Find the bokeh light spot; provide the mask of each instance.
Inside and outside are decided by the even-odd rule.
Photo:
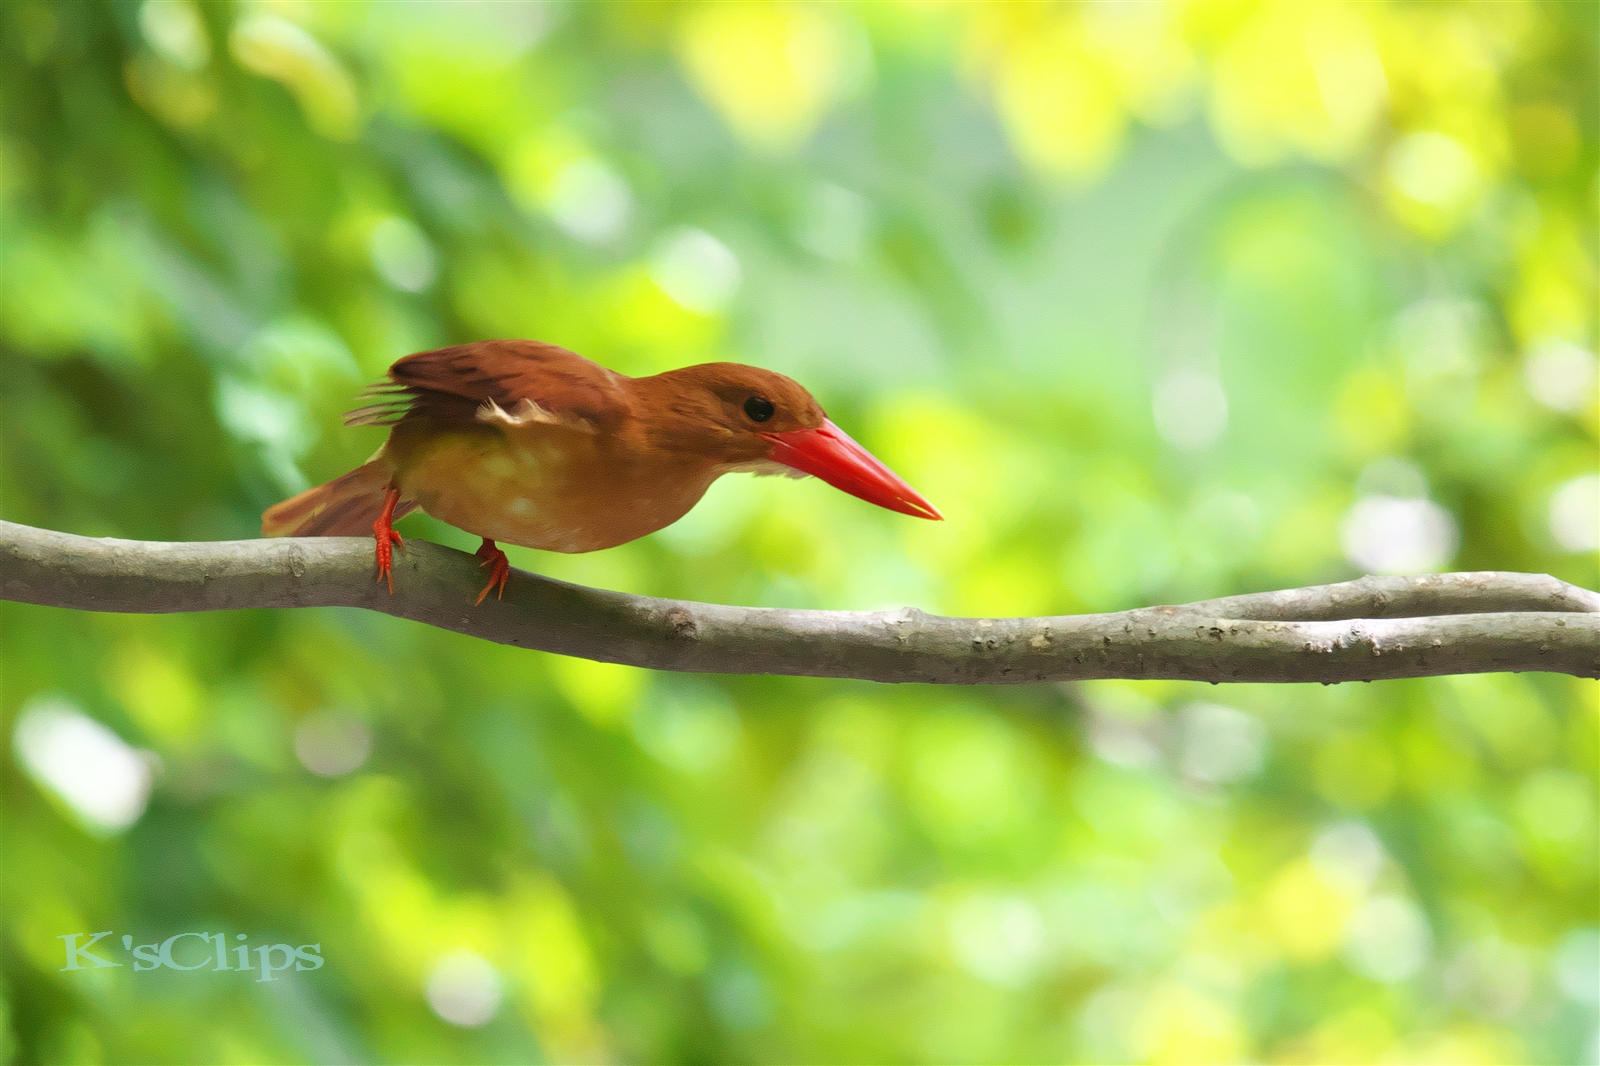
[[[1181,711],[1183,742],[1181,768],[1185,776],[1200,782],[1222,784],[1244,779],[1257,773],[1265,762],[1267,747],[1267,731],[1258,719],[1235,708],[1213,703],[1192,703]]]
[[[497,970],[482,956],[470,951],[458,951],[438,959],[429,972],[425,986],[426,997],[430,1006],[439,1017],[454,1025],[471,1028],[484,1026],[498,1013],[502,998],[501,980]]]
[[[350,773],[364,764],[370,752],[371,734],[366,724],[348,713],[330,710],[313,712],[300,721],[294,732],[294,750],[303,767],[320,776],[335,777]]]
[[[1579,413],[1594,406],[1597,399],[1597,384],[1600,380],[1600,366],[1594,352],[1564,340],[1551,340],[1540,345],[1529,353],[1524,363],[1524,377],[1529,394],[1550,409],[1566,413]]]
[[[1592,552],[1600,549],[1600,474],[1584,474],[1563,483],[1552,494],[1549,507],[1549,524],[1552,536],[1561,547],[1570,552]]]
[[[984,981],[1003,986],[1014,986],[1026,980],[1042,960],[1044,950],[1043,925],[1036,909],[1027,900],[1013,896],[973,895],[955,905],[949,917],[951,942],[957,957],[970,972]]]
[[[369,236],[369,248],[372,260],[380,275],[392,286],[405,292],[421,292],[431,287],[437,275],[437,259],[431,245],[419,229],[406,219],[392,216],[379,221]]]
[[[1351,919],[1344,955],[1353,969],[1378,981],[1392,983],[1414,976],[1430,958],[1432,935],[1425,916],[1415,904],[1401,897],[1385,896],[1369,900]]]
[[[1402,574],[1431,572],[1442,569],[1454,556],[1459,545],[1460,533],[1454,517],[1438,504],[1426,499],[1408,499],[1376,494],[1362,497],[1352,505],[1341,524],[1340,533],[1345,556],[1353,566],[1372,574]]]
[[[1175,447],[1187,451],[1197,451],[1208,447],[1220,439],[1228,424],[1228,399],[1220,378],[1214,373],[1199,368],[1182,367],[1166,372],[1154,386],[1152,402],[1156,427],[1162,438]]]
[[[724,243],[706,232],[695,229],[683,229],[667,235],[659,244],[650,265],[650,276],[663,291],[685,309],[703,315],[717,314],[728,304],[738,287],[741,275],[738,259]]]
[[[558,172],[549,191],[547,207],[556,224],[573,237],[592,243],[608,242],[620,236],[628,223],[632,208],[632,197],[627,183],[615,170],[596,159],[584,158],[572,161]]]
[[[152,48],[164,58],[187,71],[198,71],[209,62],[211,55],[210,41],[196,4],[189,0],[146,0],[139,8],[139,29]]]
[[[699,5],[681,26],[681,54],[696,87],[742,137],[761,147],[776,150],[788,149],[809,135],[830,101],[846,86],[851,56],[844,31],[828,7],[785,3],[744,4],[734,3]]]
[[[1345,884],[1353,890],[1363,892],[1372,886],[1383,867],[1385,852],[1375,833],[1363,822],[1347,821],[1330,826],[1316,836],[1309,855],[1319,875],[1331,884]]]
[[[1571,930],[1562,938],[1552,959],[1552,963],[1558,985],[1567,996],[1578,1003],[1600,1005],[1600,929],[1590,927]]]
[[[131,747],[105,725],[87,716],[63,695],[44,695],[28,700],[17,718],[13,730],[13,748],[23,769],[36,781],[60,798],[88,830],[98,835],[116,834],[132,826],[144,812],[152,782],[152,765],[148,755]]]

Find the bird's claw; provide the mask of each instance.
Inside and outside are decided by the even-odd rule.
[[[392,572],[393,546],[404,547],[404,541],[400,534],[392,529],[380,530],[375,522],[377,573],[377,580],[383,580],[387,582],[390,593],[394,591]]]
[[[376,543],[377,579],[387,581],[389,592],[393,595],[392,559],[394,546],[404,548],[403,537],[391,527],[393,512],[400,496],[399,491],[391,487],[386,493],[384,509],[372,526]]]
[[[503,591],[509,577],[510,568],[509,560],[504,551],[498,548],[492,541],[485,538],[475,554],[482,560],[479,565],[491,567],[489,581],[475,601],[475,606],[481,605],[491,589],[496,590],[497,599],[503,598]]]

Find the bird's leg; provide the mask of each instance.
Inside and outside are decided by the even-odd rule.
[[[481,604],[491,589],[496,589],[497,600],[503,597],[503,591],[509,577],[510,566],[507,555],[490,538],[484,538],[476,554],[482,561],[479,566],[491,566],[489,582],[480,593],[475,602],[475,606]]]
[[[392,564],[392,545],[404,546],[402,536],[392,528],[393,514],[400,499],[401,493],[397,487],[390,485],[386,491],[383,509],[380,515],[374,522],[372,526],[376,542],[376,552],[378,580],[387,580],[390,593],[393,595]]]

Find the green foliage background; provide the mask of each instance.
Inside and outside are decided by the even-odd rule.
[[[1378,544],[1433,543],[1417,566],[1542,571],[1594,588],[1597,7],[1592,3],[984,5],[17,3],[0,6],[0,516],[82,534],[162,539],[250,538],[263,507],[364,460],[381,436],[337,423],[358,388],[409,351],[497,335],[550,339],[630,374],[728,358],[786,371],[950,516],[940,525],[880,512],[817,483],[728,478],[679,526],[613,551],[568,558],[511,549],[515,565],[607,588],[735,603],[1016,615],[1113,609],[1356,577],[1362,514],[1380,516]],[[1111,683],[974,691],[765,678],[665,676],[500,648],[383,617],[331,610],[158,617],[99,616],[2,604],[4,721],[0,1059],[19,1062],[1050,1061],[1593,1062],[1597,1027],[1597,686],[1559,676],[1487,676],[1323,688]],[[39,710],[98,720],[157,767],[147,808],[130,827],[99,827],[30,759],[20,722]],[[190,929],[321,948],[325,967],[260,983],[244,973],[63,969],[62,935],[108,929],[146,944]],[[429,1005],[466,966],[501,997],[484,1025],[454,1025]],[[401,530],[470,549],[475,539],[416,515]],[[347,772],[314,774],[318,748],[358,753]]]

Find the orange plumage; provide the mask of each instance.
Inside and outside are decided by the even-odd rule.
[[[833,425],[807,391],[788,377],[738,363],[705,364],[632,379],[551,344],[507,339],[475,343],[411,355],[393,364],[389,381],[367,391],[371,403],[347,415],[346,424],[391,426],[390,439],[363,467],[266,510],[262,528],[267,536],[375,535],[380,577],[390,579],[390,546],[401,542],[390,523],[416,508],[485,539],[479,553],[492,568],[489,588],[503,587],[510,567],[495,541],[561,552],[585,552],[618,545],[667,526],[686,514],[718,476],[735,471],[817,476],[868,501],[917,517],[941,517],[921,496]]]

